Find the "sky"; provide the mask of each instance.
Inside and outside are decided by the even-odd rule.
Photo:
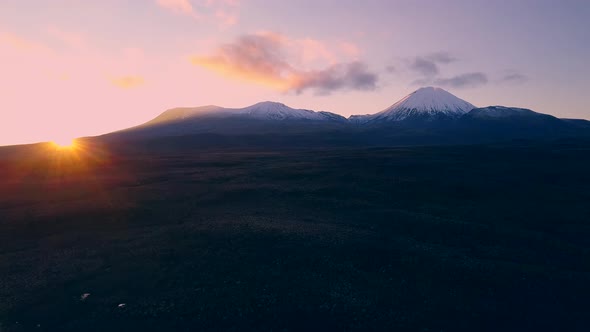
[[[377,113],[421,86],[438,86],[477,106],[501,105],[527,108],[561,117],[590,119],[590,64],[590,1],[558,0],[299,0],[295,1],[235,0],[0,0],[0,145],[19,144],[97,135],[143,123],[170,108],[208,105],[243,107],[262,101],[279,101],[292,107],[334,112],[344,115]]]

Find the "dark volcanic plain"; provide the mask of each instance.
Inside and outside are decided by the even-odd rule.
[[[393,331],[589,331],[590,327],[590,142],[564,140],[550,143],[517,142],[489,145],[385,148],[342,147],[298,149],[254,148],[199,148],[159,149],[155,146],[125,147],[84,142],[84,152],[55,151],[46,145],[0,148],[0,331]]]

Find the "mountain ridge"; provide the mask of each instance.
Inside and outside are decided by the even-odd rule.
[[[214,105],[170,109],[144,124],[105,135],[111,137],[141,137],[183,136],[199,134],[242,135],[275,134],[273,135],[323,133],[360,135],[372,142],[387,142],[392,137],[423,137],[417,141],[427,143],[431,141],[435,143],[450,137],[454,142],[489,137],[495,139],[574,135],[590,132],[590,122],[573,119],[562,120],[550,115],[535,112],[529,109],[496,105],[478,108],[472,104],[455,96],[441,88],[425,87],[414,91],[381,112],[363,115],[353,115],[347,118],[335,113],[293,108],[279,102],[265,101],[241,108],[226,108]]]

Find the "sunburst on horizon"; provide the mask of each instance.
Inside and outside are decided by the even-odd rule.
[[[57,149],[64,150],[72,150],[76,148],[76,140],[74,139],[56,139],[58,140],[54,140],[51,142]]]

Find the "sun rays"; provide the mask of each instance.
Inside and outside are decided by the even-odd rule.
[[[77,147],[76,140],[72,139],[58,139],[60,140],[55,140],[51,142],[52,146],[59,150],[75,150]]]

